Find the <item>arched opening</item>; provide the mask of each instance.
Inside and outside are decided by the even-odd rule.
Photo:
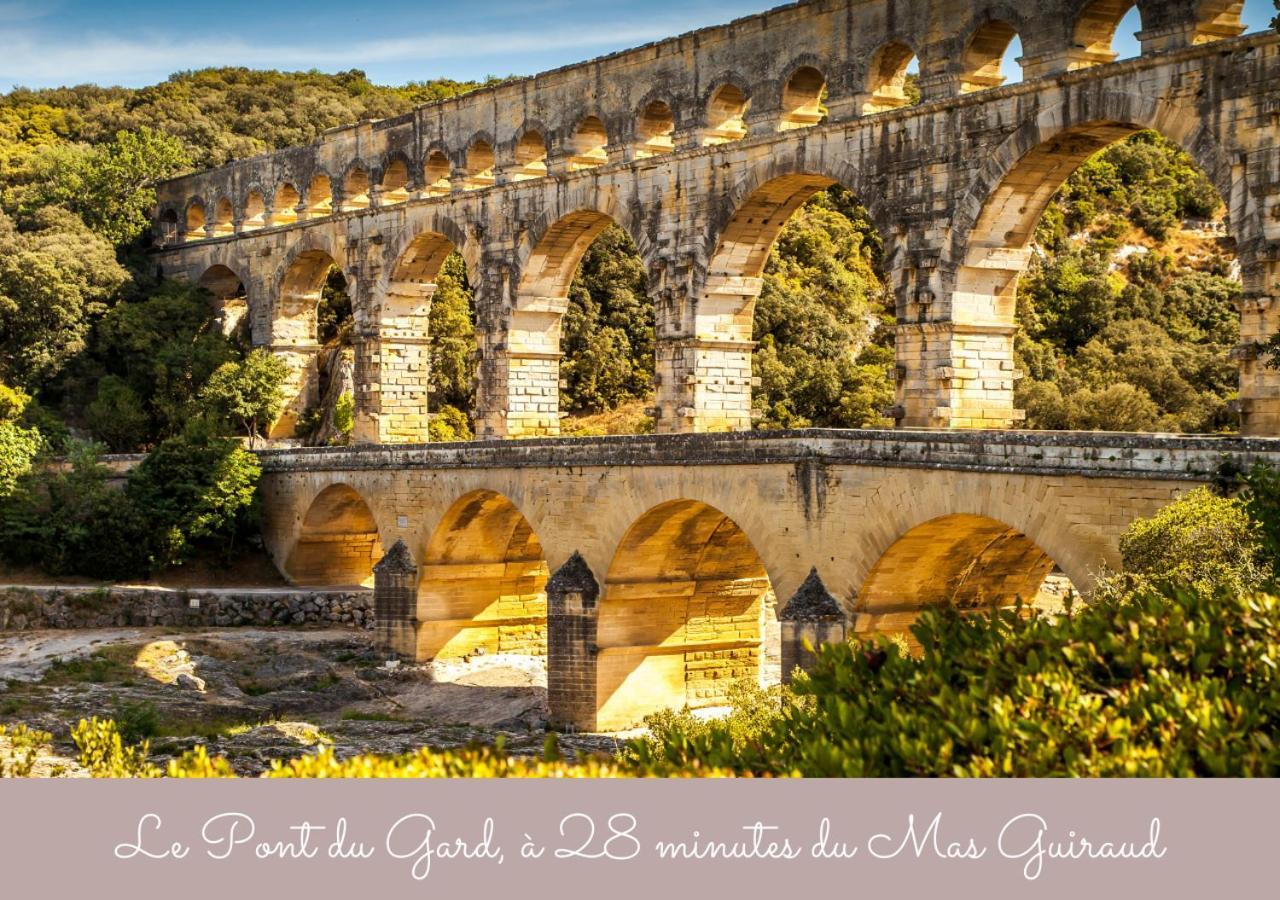
[[[162,244],[172,243],[178,239],[178,215],[175,209],[166,209],[161,214],[159,218],[157,237]]]
[[[213,265],[201,276],[198,285],[211,294],[215,318],[223,335],[232,335],[245,323],[245,316],[248,311],[247,295],[242,279],[229,268],[223,265]]]
[[[647,158],[670,152],[674,149],[673,135],[674,131],[674,118],[671,108],[666,102],[658,100],[651,102],[645,106],[637,122],[637,136],[639,141],[635,154],[637,159]]]
[[[495,182],[495,154],[491,144],[482,139],[474,142],[467,152],[467,175],[464,186],[468,191],[492,186]]]
[[[347,587],[354,586],[373,587],[373,565],[382,557],[377,523],[368,505],[356,490],[345,484],[336,484],[324,489],[311,504],[302,520],[299,536],[287,559],[283,572],[291,583],[302,586]]]
[[[760,427],[886,427],[894,400],[892,298],[883,274],[882,243],[868,212],[854,196],[825,174],[799,173],[777,177],[755,188],[739,205],[717,236],[692,324],[709,369],[742,374],[713,384],[722,418],[706,415],[700,427],[709,431]],[[658,400],[664,419],[670,409],[697,407],[701,398],[662,382]]]
[[[982,349],[957,359],[949,388],[954,402],[953,425],[991,428],[999,409],[1009,422],[1025,414],[1028,428],[1125,431],[1213,432],[1237,428],[1240,365],[1232,360],[1233,347],[1241,340],[1240,275],[1224,219],[1225,207],[1205,172],[1175,143],[1127,122],[1099,122],[1060,133],[1025,153],[991,190],[968,236],[952,292],[953,320],[982,329]],[[978,396],[983,402],[966,408],[964,398]],[[1020,372],[1021,378],[1002,377],[1001,373]]]
[[[1197,12],[1197,25],[1193,40],[1193,44],[1200,44],[1238,36],[1246,30],[1246,26],[1242,20],[1245,4],[1244,0],[1202,0]]]
[[[369,411],[380,416],[376,434],[380,442],[469,440],[473,435],[471,420],[474,405],[475,311],[463,258],[449,239],[435,231],[416,235],[395,263],[379,312],[380,339],[377,348],[377,365],[392,365],[394,376],[381,382],[377,397]]]
[[[1021,55],[1021,42],[1013,26],[998,20],[991,20],[979,27],[970,38],[962,58],[960,92],[967,93],[998,87],[1008,81],[1020,80],[1020,76],[1010,77],[1010,67],[1017,64],[1005,61],[1009,57],[1015,58]]]
[[[707,109],[707,128],[703,135],[702,146],[710,146],[739,140],[747,135],[745,119],[750,103],[742,89],[731,83],[719,87],[710,98]]]
[[[185,218],[185,240],[190,241],[203,239],[206,235],[206,213],[202,203],[195,201],[188,205]]]
[[[572,152],[569,162],[569,171],[576,171],[602,165],[608,161],[608,135],[604,124],[597,116],[587,116],[579,124],[573,139]]]
[[[418,596],[418,659],[461,657],[475,653],[496,654],[546,655],[546,585],[549,574],[542,547],[529,522],[509,499],[497,492],[482,490],[466,495],[454,503],[434,531],[424,554]]]
[[[409,170],[407,164],[401,159],[395,159],[385,169],[381,184],[381,199],[384,204],[394,204],[404,202],[409,198]]]
[[[231,235],[235,233],[234,210],[229,198],[221,198],[215,205],[215,209],[213,229],[213,237],[222,237]]]
[[[510,321],[504,365],[505,384],[484,400],[481,417],[493,436],[581,435],[644,432],[652,426],[644,404],[651,391],[654,349],[652,304],[648,297],[645,268],[630,237],[605,214],[582,209],[562,217],[543,233],[526,260],[518,287],[516,307]]]
[[[332,211],[333,198],[331,181],[327,174],[318,174],[312,178],[307,191],[306,208],[309,214],[313,216],[328,216]]]
[[[273,225],[280,226],[294,224],[298,219],[298,207],[301,203],[301,196],[292,183],[282,183],[276,190],[272,202],[271,220]]]
[[[283,276],[271,324],[272,350],[289,364],[290,374],[285,383],[286,408],[267,434],[272,439],[300,437],[309,440],[320,423],[317,417],[321,399],[329,392],[323,388],[332,380],[324,378],[317,360],[322,342],[341,345],[344,333],[348,344],[350,339],[350,301],[345,277],[331,256],[322,249],[302,251],[293,261]]]
[[[871,59],[868,75],[867,92],[868,98],[863,105],[862,114],[867,115],[912,105],[919,102],[919,91],[914,78],[909,74],[916,57],[915,53],[906,43],[894,42],[879,49]]]
[[[450,181],[451,165],[449,160],[443,152],[437,150],[430,153],[424,168],[424,193],[429,197],[445,196],[451,191]]]
[[[597,727],[606,732],[636,725],[645,715],[666,708],[722,706],[729,686],[737,679],[761,680],[764,663],[764,624],[775,615],[776,601],[762,560],[743,530],[719,509],[694,500],[678,500],[661,504],[645,513],[629,528],[610,563],[598,612],[597,653]]]
[[[519,181],[545,177],[547,173],[547,153],[546,144],[542,134],[536,131],[529,131],[524,134],[516,145],[515,154],[516,167],[512,174],[512,181]]]
[[[1020,600],[1029,607],[1058,612],[1073,585],[1056,567],[1054,560],[1027,535],[997,520],[980,515],[954,514],[929,520],[907,531],[880,557],[858,591],[855,607],[854,631],[863,638],[878,633],[907,635],[909,643],[916,644],[907,631],[922,611],[929,606],[951,605],[963,610],[991,610],[1015,605]]]
[[[247,231],[260,229],[266,225],[266,206],[264,198],[261,192],[255,189],[250,191],[246,199],[243,219],[242,230]]]
[[[370,178],[368,170],[362,166],[356,165],[348,173],[343,184],[342,211],[350,211],[367,209],[370,205]]]
[[[1076,23],[1071,58],[1068,65],[1069,70],[1113,62],[1119,55],[1113,44],[1118,35],[1133,35],[1141,29],[1140,13],[1134,0],[1094,0],[1081,13]]]
[[[782,115],[778,130],[789,130],[807,127],[818,124],[825,118],[827,111],[824,102],[826,94],[826,81],[822,73],[815,68],[805,65],[794,72],[785,85],[782,98]]]

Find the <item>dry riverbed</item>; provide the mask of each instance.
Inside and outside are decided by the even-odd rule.
[[[202,743],[213,753],[225,755],[241,775],[264,772],[273,760],[299,756],[327,743],[342,757],[366,752],[399,753],[423,747],[446,748],[502,740],[508,750],[519,755],[540,752],[546,739],[546,670],[542,657],[476,656],[467,660],[388,668],[367,633],[342,629],[119,629],[0,633],[0,725],[21,723],[54,734],[54,745],[40,761],[35,775],[78,775],[70,729],[79,719],[94,716],[115,718],[129,737],[150,737],[152,755],[158,763]],[[559,738],[562,751],[609,752],[617,747],[614,737],[578,734]]]

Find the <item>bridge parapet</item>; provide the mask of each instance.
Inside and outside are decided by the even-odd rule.
[[[1052,475],[1169,479],[1205,482],[1220,475],[1226,465],[1243,471],[1259,461],[1280,467],[1280,439],[1092,432],[801,429],[765,432],[532,439],[507,442],[366,446],[258,451],[265,473],[433,469],[554,468],[779,465],[846,465]]]

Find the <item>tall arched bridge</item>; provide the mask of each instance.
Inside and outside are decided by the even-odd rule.
[[[1185,147],[1224,197],[1243,272],[1240,403],[1245,434],[1280,432],[1280,373],[1260,365],[1255,345],[1280,327],[1274,302],[1280,276],[1280,35],[1238,36],[1241,3],[1228,0],[1142,0],[1142,56],[1112,63],[1111,34],[1130,4],[1115,0],[930,0],[815,0],[425,106],[401,117],[333,130],[316,142],[162,184],[157,213],[161,269],[246,303],[254,341],[292,360],[295,415],[315,397],[316,307],[325,275],[337,264],[354,290],[357,438],[382,444],[426,439],[427,318],[437,272],[450,250],[462,252],[475,293],[478,337],[477,433],[485,438],[557,434],[561,321],[575,267],[596,235],[611,221],[628,230],[645,262],[656,316],[655,430],[664,434],[750,428],[752,312],[770,248],[792,211],[826,185],[844,184],[865,204],[884,242],[887,273],[896,295],[897,421],[904,426],[1005,428],[1020,416],[1013,406],[1015,285],[1030,256],[1034,226],[1059,185],[1089,155],[1138,129],[1155,129]],[[1015,33],[1022,38],[1024,82],[1000,88],[999,60]],[[922,104],[906,107],[902,81],[911,54],[919,55]],[[275,434],[289,435],[292,417],[285,416]]]
[[[1280,372],[1267,367],[1257,348],[1280,324],[1280,34],[1241,35],[1240,0],[1139,0],[1141,56],[1119,61],[1109,47],[1126,0],[813,0],[328,133],[315,142],[162,184],[156,214],[159,269],[209,287],[230,317],[246,315],[253,340],[291,361],[290,410],[272,429],[281,438],[316,397],[316,310],[329,268],[344,272],[354,300],[357,448],[265,452],[269,548],[287,576],[304,583],[368,582],[377,559],[398,586],[378,608],[385,639],[416,659],[475,651],[549,651],[552,713],[581,728],[622,726],[656,705],[716,703],[730,679],[765,666],[777,612],[813,567],[856,631],[897,627],[926,601],[980,606],[1034,594],[1055,566],[1086,591],[1102,566],[1118,562],[1118,534],[1190,484],[1210,480],[1221,460],[1280,459],[1273,441],[1013,432],[1015,295],[1038,221],[1058,187],[1088,156],[1136,131],[1153,128],[1186,149],[1223,196],[1244,279],[1238,359],[1243,433],[1280,435]],[[789,216],[813,194],[839,183],[863,201],[882,240],[896,311],[897,431],[750,434],[752,317],[768,253]],[[560,338],[570,282],[591,241],[611,222],[630,233],[646,266],[656,329],[654,437],[558,441]],[[420,447],[428,432],[428,314],[441,264],[455,249],[464,257],[477,308],[477,435],[538,440]],[[1002,87],[999,60],[1017,34],[1025,81]],[[919,58],[921,103],[908,106],[904,77],[911,57]]]

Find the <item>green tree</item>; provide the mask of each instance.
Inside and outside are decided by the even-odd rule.
[[[110,246],[86,230],[77,218],[64,211],[49,207],[34,216],[31,229],[21,231],[0,211],[0,377],[9,383],[36,390],[62,371],[69,360],[84,350],[92,319],[101,314],[128,277]]]
[[[201,398],[227,420],[238,424],[251,439],[261,435],[261,430],[277,418],[283,410],[285,400],[283,386],[289,372],[287,363],[265,349],[259,348],[252,351],[241,361],[223,363],[209,378],[201,393]]]
[[[29,397],[23,392],[0,383],[0,498],[8,496],[16,487],[18,478],[30,471],[32,462],[44,443],[38,430],[21,424],[19,420],[27,408]]]

